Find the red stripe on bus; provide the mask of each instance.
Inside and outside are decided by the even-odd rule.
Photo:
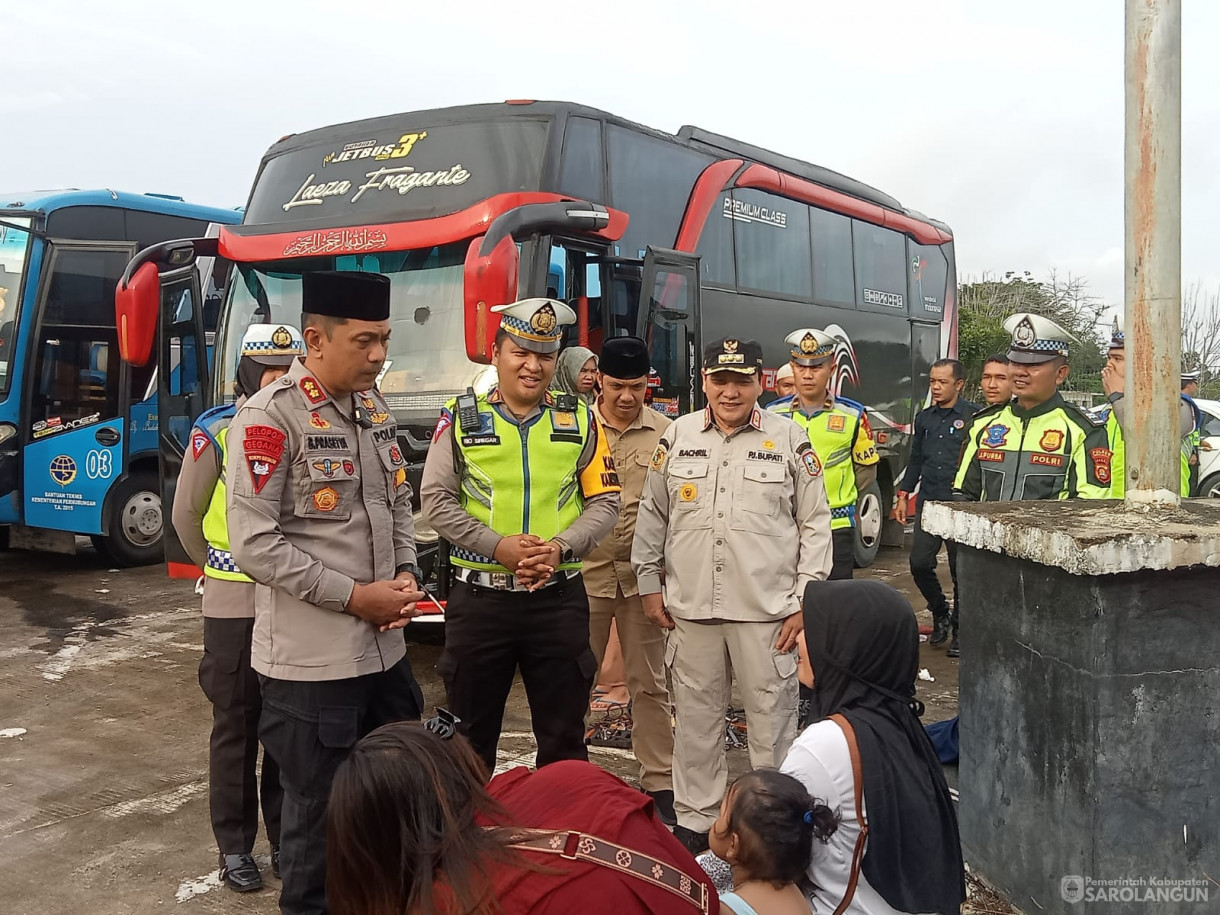
[[[909,235],[921,244],[938,245],[952,241],[952,236],[943,230],[913,218],[869,202],[778,171],[769,167],[753,164],[735,182],[736,187],[761,189],[847,215]]]
[[[744,163],[741,159],[720,160],[706,167],[696,181],[692,190],[683,220],[674,245],[675,250],[693,253],[713,207],[717,199],[729,182],[732,176]]]
[[[294,231],[255,235],[238,234],[225,227],[220,229],[219,250],[221,256],[237,262],[273,261],[291,257],[361,253],[373,253],[379,250],[408,250],[460,241],[483,234],[496,218],[507,211],[529,204],[562,202],[573,198],[546,192],[521,192],[494,195],[464,210],[449,215],[407,222],[357,225],[336,228],[311,230],[303,227]],[[617,241],[626,229],[630,217],[624,212],[609,208],[608,227],[590,234],[608,241]]]

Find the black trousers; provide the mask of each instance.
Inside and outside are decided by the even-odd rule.
[[[852,578],[855,565],[855,557],[854,553],[855,539],[854,527],[832,530],[833,564],[828,580],[846,580]]]
[[[251,853],[257,836],[260,800],[268,839],[273,847],[280,844],[281,816],[283,797],[278,766],[271,753],[263,752],[261,792],[257,772],[259,749],[258,729],[262,703],[258,679],[250,664],[253,619],[204,618],[204,653],[197,672],[200,685],[213,708],[213,724],[210,739],[209,764],[209,795],[212,826],[220,855]]]
[[[922,503],[916,513],[913,542],[909,557],[910,568],[913,580],[927,603],[928,608],[936,619],[949,615],[955,630],[957,626],[957,606],[956,543],[952,541],[945,541],[939,536],[929,533],[922,528]],[[954,588],[954,601],[950,606],[936,574],[937,557],[943,542],[947,545],[948,561]]]
[[[583,579],[579,576],[532,593],[495,591],[456,581],[450,593],[445,616],[445,647],[437,666],[447,689],[450,710],[462,720],[459,728],[491,771],[495,764],[505,705],[519,667],[530,707],[532,727],[538,746],[536,763],[538,767],[563,759],[588,759],[584,739],[584,718],[597,667],[589,639],[589,607]]]
[[[326,681],[290,681],[261,677],[264,703],[259,735],[267,749],[281,762],[281,780],[285,791],[280,865],[283,883],[279,908],[284,915],[321,915],[326,912],[326,809],[335,771],[359,738],[386,723],[404,720],[420,720],[424,700],[406,657],[387,671],[347,679]]]

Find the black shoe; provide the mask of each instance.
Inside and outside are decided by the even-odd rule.
[[[696,856],[709,849],[709,833],[705,832],[700,833],[679,825],[674,828],[673,834],[687,849],[692,855]]]
[[[948,612],[944,612],[943,614],[934,616],[934,620],[933,631],[928,640],[928,644],[935,646],[943,644],[950,635],[951,625],[951,619]]]
[[[272,847],[271,858],[271,870],[273,874],[277,879],[281,877],[280,864],[280,846],[278,845]]]
[[[224,855],[221,862],[221,877],[226,885],[232,890],[243,893],[261,889],[263,884],[260,872],[252,854],[235,854],[233,855]]]
[[[647,795],[653,799],[656,814],[663,824],[671,828],[675,827],[677,822],[674,807],[674,794],[672,790],[663,790],[659,791],[644,791]]]
[[[945,655],[950,658],[960,658],[960,651],[958,638],[956,634],[954,634]]]

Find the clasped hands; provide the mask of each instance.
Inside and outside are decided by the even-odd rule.
[[[562,546],[552,541],[545,541],[533,534],[521,533],[501,538],[494,551],[493,558],[508,570],[531,591],[536,591],[549,581],[559,566],[562,554]]]

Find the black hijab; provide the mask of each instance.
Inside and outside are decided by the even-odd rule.
[[[918,629],[911,605],[896,589],[877,580],[814,581],[806,588],[804,604],[805,633],[815,680],[811,705],[818,721],[837,713],[846,717],[854,729],[860,752],[869,835],[862,870],[870,884],[896,911],[956,915],[965,899],[964,870],[956,815],[938,757],[918,718],[924,708],[914,697],[918,662]]]

